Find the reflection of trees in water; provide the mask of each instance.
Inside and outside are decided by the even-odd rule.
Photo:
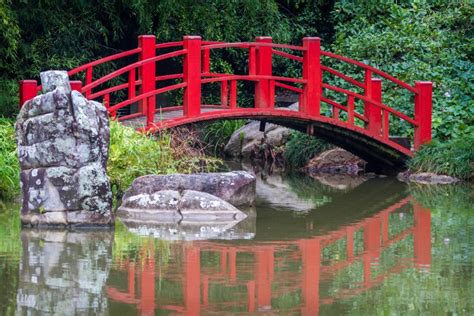
[[[19,280],[17,295],[17,314],[49,314],[64,315],[87,314],[103,314],[108,310],[107,298],[104,294],[104,286],[108,277],[111,261],[113,238],[113,232],[104,231],[90,232],[74,232],[47,230],[22,230],[21,235],[23,252],[20,263]]]

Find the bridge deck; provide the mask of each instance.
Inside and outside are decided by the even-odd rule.
[[[155,124],[161,121],[164,121],[182,117],[184,116],[183,109],[178,110],[168,111],[164,111],[160,112],[160,109],[157,109],[153,121]],[[146,127],[146,116],[140,116],[135,118],[127,119],[123,120],[122,123],[127,126],[134,128],[142,128]],[[215,111],[222,110],[222,107],[216,107],[209,108],[202,108],[200,113],[206,113]]]

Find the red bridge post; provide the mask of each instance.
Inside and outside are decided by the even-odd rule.
[[[415,87],[418,91],[418,93],[415,97],[415,106],[414,115],[415,119],[418,123],[418,127],[415,127],[414,140],[414,149],[418,150],[420,146],[430,141],[432,137],[431,133],[432,125],[432,82],[417,81],[415,83]]]
[[[156,73],[155,62],[150,62],[142,65],[139,70],[139,78],[141,81],[141,88],[140,90],[141,94],[147,93],[155,90],[155,77]],[[154,35],[140,35],[138,38],[139,46],[142,50],[140,54],[140,60],[143,61],[147,59],[155,57],[156,47],[156,40]],[[155,111],[155,96],[151,96],[141,100],[139,103],[139,110],[142,114],[147,116],[147,128],[153,123]]]
[[[322,76],[320,58],[320,38],[316,37],[305,37],[303,40],[303,46],[305,50],[303,54],[303,79],[306,80],[303,91],[303,106],[299,108],[311,116],[320,116],[320,102],[322,94]]]
[[[19,107],[21,108],[25,102],[33,98],[37,95],[37,81],[35,80],[22,80],[20,81],[19,90]]]
[[[382,113],[381,108],[367,102],[366,102],[364,106],[364,110],[366,118],[368,119],[367,128],[370,132],[375,134],[379,136],[381,135],[382,119]],[[366,96],[377,102],[382,102],[382,83],[381,79],[375,78],[368,78],[371,80],[366,83],[367,86],[366,91],[367,91]]]
[[[190,117],[194,117],[200,115],[201,97],[201,36],[184,36],[183,39],[184,44],[183,45],[187,52],[184,59],[183,80],[186,84],[183,100],[183,115]]]
[[[268,76],[272,75],[272,46],[257,46],[256,57],[256,75]],[[266,79],[261,79],[256,83],[255,90],[255,108],[269,108],[273,107],[274,101],[271,96],[270,85],[270,80]],[[272,37],[263,36],[257,37],[255,41],[258,43],[272,43]]]

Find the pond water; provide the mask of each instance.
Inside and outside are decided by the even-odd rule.
[[[472,186],[421,187],[405,185],[391,178],[363,180],[353,178],[343,182],[337,177],[315,179],[294,175],[259,175],[257,203],[247,211],[250,217],[237,225],[226,229],[208,241],[201,238],[213,227],[202,227],[195,240],[170,240],[166,237],[140,236],[134,232],[150,232],[154,230],[130,230],[118,221],[115,231],[54,231],[20,230],[17,213],[19,205],[3,205],[0,217],[0,315],[79,314],[141,315],[182,314],[190,315],[209,314],[259,313],[293,315],[358,315],[402,314],[457,315],[474,314],[474,255],[474,215]]]

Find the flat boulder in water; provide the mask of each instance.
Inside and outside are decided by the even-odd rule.
[[[245,205],[252,204],[255,198],[256,192],[256,177],[245,171],[231,171],[233,172],[215,173],[180,174],[160,175],[147,175],[135,179],[131,186],[125,193],[123,199],[124,201],[133,196],[141,194],[148,194],[149,195],[162,190],[172,190],[180,192],[187,190],[197,191],[211,194],[233,205]]]

